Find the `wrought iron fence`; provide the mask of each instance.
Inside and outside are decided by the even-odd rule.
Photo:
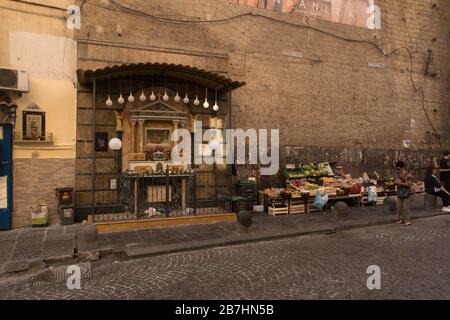
[[[124,173],[116,183],[111,182],[117,178],[113,175],[101,175],[97,177],[95,196],[96,202],[94,210],[94,222],[99,222],[146,219],[157,217],[169,217],[223,213],[231,210],[231,205],[227,202],[229,191],[228,178],[222,173],[202,172],[192,171],[175,173],[167,171],[159,173]],[[118,187],[116,191],[112,186]]]

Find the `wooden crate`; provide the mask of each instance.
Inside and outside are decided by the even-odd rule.
[[[304,214],[305,212],[304,200],[300,197],[292,197],[289,202],[289,214]]]
[[[386,200],[386,196],[378,196],[377,198],[376,205],[383,205],[384,203],[385,198]],[[362,198],[362,204],[365,205],[368,203],[368,195],[363,195]]]
[[[287,215],[289,210],[288,206],[284,207],[269,207],[268,209],[268,213],[274,216],[281,215]]]
[[[375,204],[380,205],[384,205],[384,200],[388,197],[384,196],[379,196],[377,199],[377,203]]]
[[[268,200],[268,213],[275,216],[278,215],[283,215],[288,214],[288,200],[282,197],[269,197]]]
[[[304,204],[299,204],[301,205],[290,205],[289,208],[289,214],[305,214],[305,208]]]

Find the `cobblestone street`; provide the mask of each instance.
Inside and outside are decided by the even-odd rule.
[[[82,290],[69,291],[64,281],[54,285],[35,287],[28,284],[2,289],[0,295],[3,299],[21,298],[28,299],[237,299],[381,299],[446,299],[450,298],[450,215],[417,220],[410,228],[393,224],[341,232],[328,235],[306,236],[287,239],[181,253],[102,265],[93,268],[93,278],[82,280]],[[381,269],[381,290],[369,291],[366,286],[367,277],[366,270],[369,265],[378,265]]]

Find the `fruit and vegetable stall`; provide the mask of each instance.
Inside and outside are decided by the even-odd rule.
[[[287,165],[283,173],[286,183],[285,188],[270,188],[259,191],[259,205],[265,205],[266,212],[272,215],[298,214],[321,211],[328,209],[336,203],[341,201],[350,206],[363,206],[382,205],[386,197],[391,195],[395,195],[395,188],[394,179],[390,178],[381,179],[375,171],[370,177],[367,173],[363,173],[361,177],[354,178],[349,175],[339,175],[335,174],[330,163],[326,162],[320,163],[309,163],[296,166],[292,165]],[[423,192],[423,183],[415,183],[416,192]]]

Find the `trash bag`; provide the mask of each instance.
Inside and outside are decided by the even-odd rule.
[[[377,202],[377,198],[378,196],[377,197],[376,187],[374,186],[372,186],[368,188],[368,202]]]
[[[320,192],[318,192],[312,205],[318,209],[322,210],[325,206],[327,203],[329,199],[328,194],[323,194]]]

